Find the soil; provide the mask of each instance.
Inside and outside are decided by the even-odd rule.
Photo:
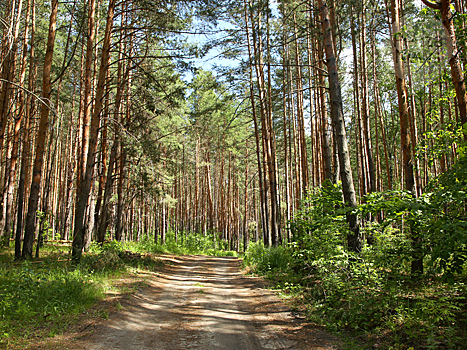
[[[90,350],[145,349],[158,350],[199,349],[250,350],[267,349],[321,349],[325,350],[340,349],[340,342],[321,328],[308,322],[297,314],[293,312],[271,291],[265,288],[264,282],[259,278],[243,276],[239,268],[239,259],[232,257],[184,256],[179,257],[163,257],[167,263],[156,273],[148,276],[146,285],[138,287],[131,297],[120,300],[114,304],[107,319],[95,318],[83,319],[75,331],[34,344],[28,349],[83,349]]]

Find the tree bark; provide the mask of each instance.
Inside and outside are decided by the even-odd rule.
[[[394,61],[395,74],[399,105],[399,113],[401,140],[402,162],[402,166],[404,174],[404,179],[405,189],[409,192],[413,194],[414,190],[414,183],[413,162],[411,148],[411,142],[409,126],[409,117],[407,93],[404,69],[404,65],[402,55],[402,42],[400,22],[400,5],[397,0],[392,0],[391,8],[392,18],[393,57]],[[423,259],[420,250],[420,239],[419,234],[414,231],[411,226],[411,237],[414,250],[413,259],[411,269],[413,274],[423,274]]]
[[[447,52],[451,69],[451,75],[455,89],[458,105],[460,121],[464,129],[464,138],[467,139],[467,126],[465,125],[467,122],[467,100],[466,89],[463,72],[461,65],[460,57],[453,20],[453,15],[451,9],[451,0],[441,0],[438,2],[433,3],[428,0],[421,0],[425,5],[441,12],[441,20],[443,24],[446,36]]]
[[[15,260],[21,259],[21,240],[23,232],[23,222],[24,204],[26,181],[28,173],[28,167],[30,150],[31,136],[30,123],[34,109],[34,100],[30,94],[26,98],[26,118],[24,128],[24,138],[23,147],[21,155],[21,163],[18,188],[17,209],[17,218],[15,238]],[[28,89],[33,92],[33,88],[36,68],[35,63],[35,0],[31,0],[30,6],[32,10],[31,31],[29,58]]]
[[[47,137],[48,122],[50,110],[51,84],[51,72],[55,41],[56,29],[56,24],[58,8],[58,0],[53,0],[52,2],[46,51],[43,70],[42,93],[42,99],[41,112],[38,131],[36,139],[36,154],[33,166],[32,180],[28,204],[28,211],[26,217],[22,256],[24,258],[32,258],[32,251],[36,225],[36,214],[38,206],[44,154]]]
[[[348,250],[356,252],[361,252],[362,245],[357,215],[352,211],[357,205],[347,140],[343,111],[341,88],[338,72],[330,20],[326,0],[318,0],[319,11],[321,16],[322,27],[326,57],[326,63],[328,70],[331,110],[331,116],[336,137],[339,165],[345,204],[349,210],[346,217],[350,230],[347,237]]]
[[[84,244],[85,215],[86,207],[89,198],[95,163],[95,154],[97,145],[100,116],[104,101],[104,95],[107,73],[109,66],[111,36],[113,23],[115,0],[110,0],[108,6],[107,20],[103,44],[101,60],[99,72],[98,82],[96,90],[95,102],[91,120],[89,142],[86,165],[86,171],[77,191],[77,200],[75,212],[74,237],[72,247],[72,259],[78,263],[81,257]]]

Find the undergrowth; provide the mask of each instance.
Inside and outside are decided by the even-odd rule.
[[[419,280],[415,283],[411,282],[408,276],[395,275],[380,269],[370,260],[355,257],[341,252],[325,259],[303,260],[303,251],[294,246],[265,248],[262,243],[252,243],[245,256],[244,263],[254,273],[265,276],[274,282],[284,298],[291,299],[292,306],[304,312],[312,322],[323,325],[328,329],[352,340],[349,349],[363,348],[398,349],[461,349],[464,340],[466,323],[465,308],[466,285],[460,280],[450,285],[432,277]],[[371,251],[367,250],[366,254],[370,255]]]
[[[193,233],[186,234],[180,233],[176,237],[174,231],[169,231],[166,235],[164,244],[159,242],[155,244],[153,235],[146,236],[139,242],[127,241],[129,242],[119,242],[113,241],[109,243],[112,245],[118,245],[123,249],[141,253],[146,252],[151,252],[159,254],[195,255],[224,256],[237,256],[237,252],[228,250],[228,242],[217,237],[218,234],[212,233],[207,234]]]
[[[41,252],[42,258],[29,261],[13,262],[13,254],[11,248],[0,251],[0,348],[21,344],[31,337],[53,336],[62,332],[81,314],[99,301],[104,299],[109,291],[118,293],[126,291],[126,285],[117,286],[114,281],[140,269],[153,270],[162,265],[161,260],[156,258],[153,254],[136,254],[125,250],[117,244],[109,244],[106,248],[92,244],[88,253],[83,254],[80,264],[74,266],[69,260],[68,247],[57,247],[50,245],[45,245]]]
[[[465,348],[467,281],[466,266],[457,260],[465,248],[460,240],[455,246],[455,254],[434,258],[443,232],[435,231],[432,237],[430,230],[439,221],[442,214],[440,210],[432,218],[428,208],[419,203],[423,199],[410,199],[403,194],[385,193],[380,199],[366,202],[366,208],[360,207],[362,217],[369,206],[379,209],[385,208],[385,220],[370,222],[362,228],[365,237],[371,237],[364,245],[363,251],[357,254],[346,250],[346,235],[348,228],[345,219],[345,212],[340,206],[342,195],[338,186],[330,185],[309,194],[302,208],[290,225],[294,240],[285,247],[265,247],[260,243],[250,244],[243,262],[250,270],[273,280],[283,296],[293,300],[293,305],[305,313],[310,320],[340,334],[351,341],[350,349],[460,349]],[[411,261],[413,254],[409,233],[403,227],[408,225],[408,219],[416,220],[424,235],[424,275],[411,275]],[[446,249],[451,242],[446,241],[441,249]],[[412,205],[422,212],[412,212]],[[443,229],[448,229],[449,222],[445,221]],[[454,212],[451,206],[450,216]]]

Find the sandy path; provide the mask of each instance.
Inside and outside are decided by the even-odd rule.
[[[113,315],[106,321],[76,338],[69,348],[95,350],[138,349],[144,350],[211,349],[239,350],[246,349],[338,349],[336,340],[320,329],[311,326],[302,319],[294,317],[290,312],[273,293],[262,288],[260,279],[240,275],[237,258],[217,258],[201,256],[185,256],[175,258],[151,281],[149,287],[139,290],[128,302],[123,304],[123,309]]]

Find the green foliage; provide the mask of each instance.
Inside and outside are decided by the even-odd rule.
[[[71,315],[78,314],[95,302],[101,297],[103,291],[102,287],[95,283],[89,274],[79,269],[71,270],[64,266],[60,267],[47,264],[41,265],[26,262],[14,268],[0,267],[0,341],[5,340],[3,335],[15,333],[20,330],[24,333],[31,327],[36,327],[44,323],[56,321],[63,321]]]
[[[154,245],[145,240],[142,242],[129,241],[125,242],[111,241],[101,245],[94,243],[91,244],[88,254],[84,255],[80,264],[81,268],[92,272],[96,271],[101,273],[112,272],[125,271],[127,267],[131,267],[140,269],[153,270],[162,264],[161,260],[148,253],[152,250]]]
[[[342,195],[339,186],[328,184],[309,193],[290,225],[294,239],[288,247],[266,248],[261,244],[251,244],[243,262],[255,272],[273,278],[287,294],[299,293],[308,305],[309,317],[317,323],[324,323],[331,329],[338,331],[346,330],[366,335],[372,339],[393,348],[423,347],[428,349],[447,348],[459,348],[462,335],[462,326],[467,321],[465,315],[465,279],[467,230],[465,216],[467,165],[465,158],[461,158],[450,170],[432,182],[424,195],[418,199],[404,191],[388,191],[369,195],[357,209],[360,217],[378,216],[380,220],[365,222],[360,231],[368,241],[360,255],[346,251],[344,238],[347,231],[345,212],[341,205]],[[420,238],[420,249],[423,255],[426,274],[414,282],[410,274],[414,251],[413,236]]]
[[[452,144],[461,144],[463,137],[463,133],[461,127],[452,122],[443,124],[443,128],[435,129],[435,125],[440,125],[439,116],[435,115],[439,112],[437,110],[433,110],[431,114],[432,122],[431,122],[433,130],[425,132],[423,140],[417,145],[417,150],[418,158],[423,159],[426,155],[430,165],[433,165],[434,161],[439,159],[443,156],[451,157],[452,153]],[[445,102],[443,98],[440,102]],[[455,96],[451,97],[455,99]]]
[[[398,265],[396,261],[410,261],[413,249],[407,230],[399,230],[404,224],[418,235],[421,241],[421,254],[427,258],[427,266],[453,283],[454,274],[462,273],[467,257],[467,223],[465,210],[467,185],[467,162],[465,156],[461,158],[452,168],[430,183],[425,193],[419,199],[403,191],[388,191],[380,193],[373,193],[366,198],[366,203],[360,206],[361,214],[384,212],[384,219],[381,223],[371,228],[376,237],[379,248],[375,253],[382,257],[388,256],[392,270]]]
[[[294,253],[297,257],[301,255],[302,258],[314,260],[325,256],[334,255],[336,247],[343,245],[348,227],[345,220],[345,211],[342,207],[342,195],[340,185],[326,183],[323,187],[314,189],[309,191],[303,201],[301,208],[295,212],[294,220],[290,224],[290,228],[293,235],[292,241],[294,246]],[[316,249],[311,250],[306,247],[316,247]]]
[[[176,241],[174,232],[171,231],[166,234],[166,240],[164,245],[159,244],[153,245],[150,251],[162,253],[185,254],[195,254],[215,256],[235,256],[238,254],[232,251],[228,251],[228,242],[219,238],[219,233],[209,233],[205,235],[198,233],[189,233],[185,235],[184,233],[179,234]]]
[[[124,262],[119,257],[116,253],[109,251],[103,251],[97,254],[85,254],[82,259],[81,264],[80,262],[82,268],[90,272],[108,272],[118,270],[124,270],[125,266]]]
[[[233,251],[228,251],[228,242],[220,238],[218,233],[209,233],[205,235],[198,233],[179,233],[176,240],[174,231],[168,231],[166,235],[164,244],[154,242],[154,236],[145,236],[140,242],[128,241],[113,241],[107,242],[102,245],[96,243],[92,243],[89,249],[89,253],[83,257],[83,266],[88,266],[92,270],[94,265],[99,272],[104,269],[117,270],[125,267],[129,262],[124,259],[129,253],[141,255],[140,263],[148,258],[146,253],[175,254],[195,254],[217,256],[235,256],[238,254]],[[108,258],[108,264],[104,263]],[[118,259],[123,260],[119,262]]]
[[[254,272],[262,275],[273,274],[277,272],[285,272],[289,270],[291,266],[292,260],[291,250],[282,246],[267,248],[264,246],[263,242],[251,242],[244,257],[244,265],[249,266],[253,269]]]
[[[72,318],[85,310],[105,296],[105,292],[113,277],[120,276],[128,270],[138,269],[153,270],[162,265],[161,261],[148,252],[148,247],[154,246],[146,242],[119,242],[113,241],[102,245],[92,243],[87,253],[83,254],[80,264],[75,266],[64,260],[65,255],[64,248],[46,244],[42,251],[44,258],[40,261],[25,261],[19,264],[12,263],[13,255],[4,253],[0,254],[0,347],[3,342],[8,342],[10,338],[26,337],[39,329],[48,329],[53,334],[58,333],[68,325]],[[107,316],[105,310],[101,317]]]

